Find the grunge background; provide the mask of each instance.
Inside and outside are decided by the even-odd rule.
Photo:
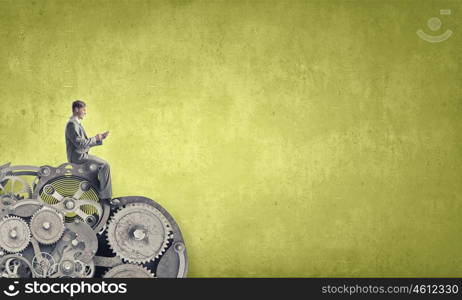
[[[462,201],[462,136],[461,1],[400,0],[258,1],[81,1],[0,1],[0,86],[1,90],[0,163],[58,166],[66,161],[64,127],[71,113],[71,102],[77,98],[87,102],[88,115],[83,124],[90,136],[109,129],[111,134],[102,147],[93,148],[91,153],[108,160],[112,168],[114,196],[139,195],[154,198],[174,216],[181,228],[187,244],[191,277],[279,277],[292,276],[315,277],[462,276],[462,241],[460,237]],[[430,43],[417,37],[418,28],[434,36],[451,29],[454,35],[440,43]],[[426,24],[432,16],[442,20],[441,29],[433,31]],[[440,15],[440,9],[451,9],[451,15]]]

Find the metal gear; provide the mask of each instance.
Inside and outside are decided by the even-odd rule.
[[[94,276],[95,270],[95,265],[93,259],[86,263],[80,260],[83,252],[79,249],[78,245],[74,246],[71,240],[70,243],[65,246],[62,250],[62,254],[54,269],[54,273],[48,277],[55,278],[90,278]],[[65,235],[62,239],[66,239]]]
[[[110,222],[107,229],[107,239],[109,245],[116,255],[126,261],[134,263],[145,263],[158,258],[166,249],[168,245],[168,239],[172,237],[171,232],[171,225],[162,213],[151,205],[140,203],[129,204],[115,213]]]
[[[63,177],[49,184],[45,184],[39,197],[39,201],[49,204],[55,209],[65,215],[67,222],[72,222],[76,216],[94,228],[100,220],[103,212],[103,208],[95,194],[89,182],[87,181],[79,181],[78,179],[67,177]],[[89,195],[95,197],[86,199]]]
[[[0,222],[0,247],[11,253],[15,253],[23,251],[28,245],[30,241],[31,235],[29,227],[27,223],[22,219],[18,217],[14,216],[9,216],[3,218]]]
[[[129,264],[122,264],[117,266],[110,269],[103,277],[104,278],[155,278],[155,275],[152,273],[146,268],[139,265]]]
[[[0,216],[5,216],[11,213],[13,205],[16,204],[17,201],[9,195],[7,194],[3,194],[5,195],[0,195]]]
[[[96,165],[93,161],[80,164],[64,163],[57,167],[46,165],[40,167],[25,165],[12,166],[8,163],[0,166],[0,277],[15,278],[79,278],[102,277],[104,273],[100,268],[106,268],[105,278],[127,278],[186,277],[188,259],[183,238],[178,225],[170,214],[158,203],[152,199],[141,196],[129,196],[110,199],[100,199],[100,183]],[[103,232],[108,239],[102,237]]]
[[[36,212],[32,217],[30,223],[30,229],[33,237],[40,243],[46,245],[50,245],[56,243],[61,237],[65,229],[64,220],[64,216],[53,209],[45,207]]]
[[[66,259],[60,261],[57,265],[57,272],[50,276],[52,278],[91,278],[94,276],[95,268],[94,262],[92,261],[88,264],[85,263],[79,260],[70,260]]]
[[[32,189],[30,185],[26,180],[22,178],[17,176],[12,175],[10,176],[4,176],[0,184],[0,189],[3,197],[8,197],[15,201],[23,199],[26,197],[29,199],[32,198]],[[8,186],[8,182],[10,183]],[[19,191],[18,189],[19,186]]]
[[[0,277],[7,278],[30,278],[32,274],[32,267],[30,263],[27,259],[22,256],[18,254],[9,254],[1,257],[0,262]]]
[[[32,269],[34,273],[34,277],[40,278],[44,278],[48,277],[55,272],[56,272],[57,266],[56,262],[52,255],[47,252],[41,252],[39,256],[35,255],[32,260]]]

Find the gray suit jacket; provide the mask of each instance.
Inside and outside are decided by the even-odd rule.
[[[102,145],[102,141],[96,141],[95,137],[88,138],[82,125],[77,122],[72,116],[66,124],[65,135],[67,155],[68,162],[77,164],[85,162],[88,158],[88,154],[90,147]]]

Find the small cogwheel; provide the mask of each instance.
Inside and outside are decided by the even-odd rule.
[[[30,223],[30,229],[33,237],[40,243],[46,245],[50,245],[56,243],[61,237],[65,229],[64,220],[64,216],[53,209],[45,207],[37,211],[32,217]]]
[[[0,247],[11,253],[15,253],[23,251],[28,245],[30,241],[30,230],[28,224],[22,219],[18,217],[14,216],[9,216],[3,218],[0,222]]]

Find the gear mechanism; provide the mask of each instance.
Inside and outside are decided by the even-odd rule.
[[[90,278],[94,277],[115,278],[157,278],[186,277],[187,269],[187,255],[181,231],[173,218],[162,206],[151,199],[140,196],[128,196],[111,199],[101,199],[97,164],[93,162],[85,162],[81,164],[65,163],[57,167],[46,165],[40,167],[27,165],[13,166],[9,163],[0,166],[0,277],[15,278]]]
[[[93,277],[95,267],[93,261],[87,264],[79,260],[62,260],[57,266],[57,272],[50,276],[52,278],[89,278]]]
[[[7,197],[15,201],[20,200],[26,198],[32,198],[32,189],[29,183],[24,179],[18,176],[4,176],[0,184],[0,191],[3,197]]]
[[[30,263],[27,259],[22,256],[18,254],[11,254],[3,256],[0,260],[0,277],[7,278],[26,278],[31,276],[32,272],[32,267]]]
[[[30,241],[31,236],[29,227],[27,223],[22,219],[18,217],[14,216],[4,217],[0,222],[0,247],[11,253],[15,253],[23,251],[28,245]]]
[[[43,186],[42,190],[39,196],[39,200],[42,202],[50,205],[64,215],[66,222],[73,222],[77,217],[93,227],[95,227],[99,221],[102,215],[102,207],[95,191],[89,182],[72,176],[68,176],[66,177],[59,177],[51,182]]]
[[[32,217],[30,223],[30,229],[33,237],[40,243],[46,245],[50,245],[56,243],[61,237],[65,229],[64,220],[64,216],[59,213],[53,209],[45,207],[36,212]]]
[[[161,212],[152,206],[142,203],[130,204],[115,213],[110,222],[107,229],[107,237],[109,245],[113,250],[117,256],[129,262],[136,263],[145,263],[153,260],[157,258],[164,252],[168,245],[168,239],[171,238],[171,225]]]
[[[57,265],[52,255],[46,252],[42,252],[37,255],[34,256],[32,260],[32,267],[35,277],[40,278],[45,278],[56,272]]]
[[[138,265],[130,264],[121,264],[109,270],[103,277],[106,278],[155,278],[155,275],[152,273],[146,268]]]

